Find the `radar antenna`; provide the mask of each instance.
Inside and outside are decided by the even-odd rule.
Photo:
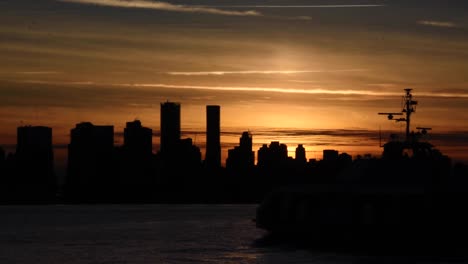
[[[406,122],[406,141],[408,142],[410,138],[410,126],[411,114],[415,112],[416,110],[417,101],[413,100],[411,92],[412,90],[411,88],[408,88],[404,89],[406,93],[403,97],[402,105],[403,109],[402,109],[401,113],[377,113],[380,115],[386,115],[388,116],[388,120],[394,120],[397,122]],[[407,116],[405,117],[394,119],[393,118],[394,115],[403,115],[404,112]],[[423,130],[422,133],[426,132],[431,129],[429,128],[420,128]]]
[[[418,129],[422,135],[426,135],[428,130],[432,130],[432,128],[426,127],[416,127],[416,129]]]

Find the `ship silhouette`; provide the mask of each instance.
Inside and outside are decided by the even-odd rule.
[[[255,223],[258,228],[267,230],[269,234],[279,237],[321,245],[360,248],[388,249],[397,247],[413,251],[417,249],[431,250],[448,249],[463,249],[468,233],[468,217],[466,210],[468,203],[468,187],[467,174],[454,172],[451,159],[423,138],[431,128],[420,127],[418,132],[410,132],[410,121],[417,104],[411,93],[412,89],[405,89],[401,113],[378,113],[387,116],[389,120],[406,123],[406,134],[404,140],[393,137],[383,145],[382,157],[356,160],[329,182],[296,184],[282,186],[271,191],[257,207]]]

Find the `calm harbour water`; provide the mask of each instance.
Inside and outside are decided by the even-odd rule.
[[[285,245],[259,246],[258,242],[266,233],[256,228],[252,220],[255,216],[256,205],[48,205],[46,206],[0,206],[0,263],[75,263],[80,264],[169,263],[395,263],[434,262],[427,258],[423,260],[398,256],[373,256],[353,255],[334,252],[327,252],[311,249],[300,249]]]

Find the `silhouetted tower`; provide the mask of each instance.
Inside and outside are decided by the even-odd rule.
[[[135,154],[144,155],[148,155],[152,153],[152,129],[148,128],[142,126],[140,120],[134,120],[136,121],[126,123],[126,127],[124,130],[124,146],[125,150]]]
[[[266,144],[262,144],[262,145],[257,152],[257,165],[259,166],[263,166],[268,163],[269,151],[268,145]]]
[[[251,153],[253,157],[252,146],[252,136],[249,132],[245,131],[244,131],[240,139],[240,148],[246,153]],[[252,161],[254,160],[252,157]]]
[[[228,157],[226,161],[226,168],[236,171],[245,171],[254,167],[255,156],[252,150],[252,136],[249,132],[245,131],[240,138],[240,145],[235,147],[234,149],[228,149]]]
[[[206,108],[206,149],[205,162],[208,167],[221,167],[221,156],[220,133],[220,105],[207,105]]]
[[[160,127],[161,131],[160,140],[160,150],[162,154],[167,153],[173,151],[177,148],[180,143],[181,133],[181,125],[180,104],[172,102],[161,103],[160,114]]]
[[[306,157],[306,153],[305,149],[302,144],[299,144],[295,151],[295,160],[302,163],[306,163],[307,161]]]
[[[179,159],[179,164],[190,170],[190,168],[197,168],[202,165],[201,164],[201,152],[199,148],[197,146],[193,145],[193,140],[190,138],[184,138],[186,139],[181,139],[177,154]]]
[[[57,184],[54,171],[54,163],[52,141],[52,128],[41,126],[25,126],[17,128],[17,141],[15,157],[16,164],[15,169],[17,176],[18,183],[22,186],[24,191],[31,192],[35,194],[48,195],[55,195],[55,189]]]
[[[17,128],[17,143],[15,156],[18,161],[28,163],[22,165],[30,167],[33,164],[38,167],[34,169],[38,173],[53,174],[53,159],[52,136],[52,128],[41,126],[25,126]]]
[[[112,176],[114,148],[114,126],[96,126],[89,122],[78,123],[71,131],[71,141],[68,147],[68,163],[67,190],[73,196],[77,196],[94,199],[101,195],[106,191],[112,188]]]

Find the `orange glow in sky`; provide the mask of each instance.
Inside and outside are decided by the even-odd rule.
[[[0,97],[0,145],[10,146],[16,142],[16,126],[24,124],[52,126],[55,145],[67,145],[69,138],[68,133],[76,123],[84,121],[115,126],[115,131],[122,132],[125,122],[137,119],[155,131],[159,130],[159,103],[168,100],[182,103],[182,130],[197,131],[198,142],[203,145],[205,125],[205,106],[209,104],[221,105],[221,129],[232,134],[224,137],[224,152],[237,143],[242,131],[250,130],[254,137],[254,148],[275,140],[288,144],[291,156],[297,144],[304,144],[311,158],[321,158],[321,149],[334,148],[351,153],[380,152],[376,137],[379,129],[401,133],[401,126],[376,114],[383,111],[399,111],[404,88],[411,87],[419,103],[412,125],[433,127],[432,133],[439,134],[437,144],[458,158],[467,160],[468,102],[468,18],[466,3],[446,3],[442,1],[428,1],[417,3],[402,1],[370,1],[365,5],[356,1],[348,1],[346,5],[330,5],[328,1],[289,1],[271,6],[245,1],[224,1],[215,5],[209,1],[180,1],[174,2],[99,0],[7,0],[0,3]],[[320,137],[302,132],[323,130],[367,131],[367,135],[343,133],[338,137],[325,133]]]

